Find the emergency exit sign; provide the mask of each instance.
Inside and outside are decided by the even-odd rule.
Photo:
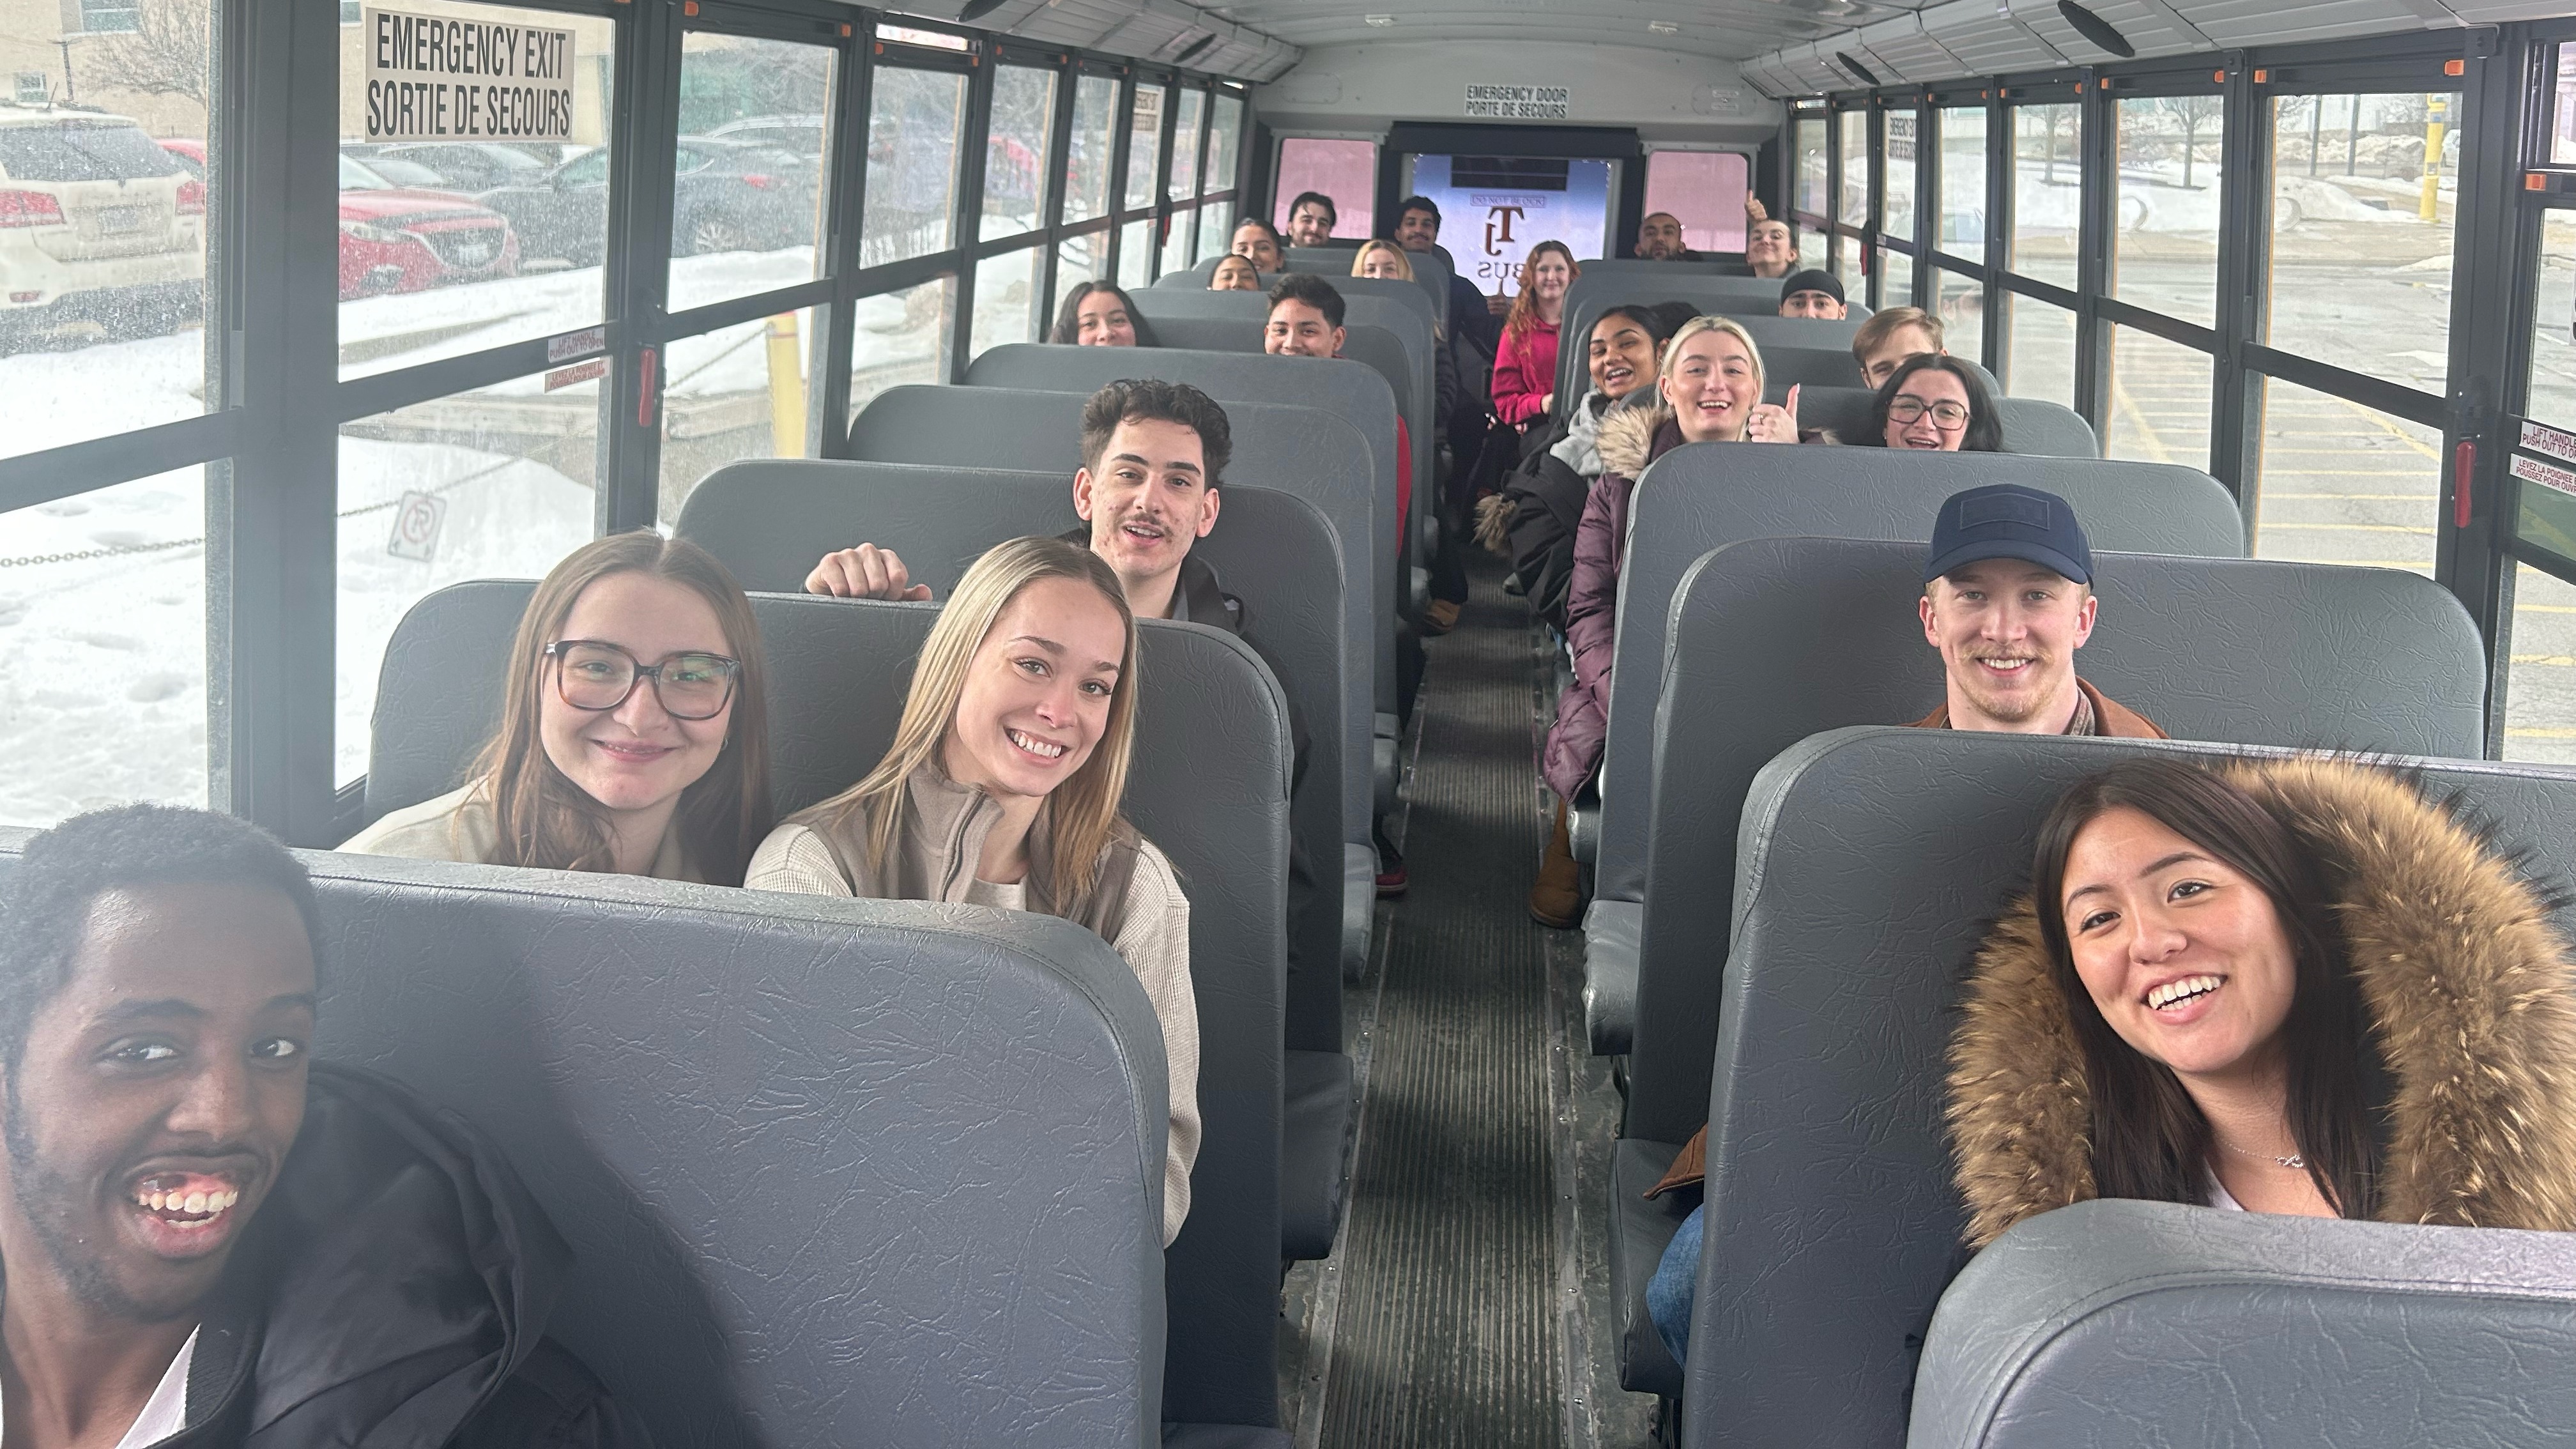
[[[1563,120],[1569,118],[1569,88],[1527,85],[1468,84],[1465,88],[1465,116],[1472,118],[1543,120]]]

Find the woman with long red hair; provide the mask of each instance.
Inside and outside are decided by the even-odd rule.
[[[1534,245],[1523,264],[1520,291],[1506,316],[1492,371],[1491,393],[1498,419],[1517,428],[1552,411],[1564,298],[1580,268],[1564,243],[1548,240]]]

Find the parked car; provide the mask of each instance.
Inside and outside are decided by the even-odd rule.
[[[132,119],[115,115],[0,104],[0,316],[24,325],[85,317],[117,329],[152,327],[195,312],[202,300],[206,188]]]
[[[819,170],[813,160],[775,149],[698,136],[680,137],[675,152],[672,252],[679,257],[726,251],[766,251],[812,243],[817,235],[816,199]],[[610,157],[604,147],[572,159],[532,184],[503,187],[482,194],[480,201],[508,218],[528,256],[591,266],[603,261],[608,227]]]
[[[820,115],[771,115],[744,118],[719,125],[704,133],[708,138],[727,142],[762,146],[818,161],[826,147],[827,119]]]
[[[498,143],[403,142],[379,144],[362,148],[348,148],[347,153],[382,171],[382,162],[398,161],[425,168],[438,178],[432,185],[473,196],[503,186],[528,183],[540,179],[552,164],[517,146]]]
[[[339,157],[339,291],[343,299],[383,293],[419,291],[442,284],[516,275],[521,247],[506,217],[457,193],[405,183],[437,179],[433,172],[396,159],[372,165],[345,154]]]

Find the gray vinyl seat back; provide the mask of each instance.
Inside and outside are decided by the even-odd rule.
[[[923,904],[767,897],[679,883],[301,851],[315,878],[324,946],[315,1046],[322,1062],[382,1072],[464,1119],[501,1150],[575,1256],[547,1326],[662,1443],[750,1447],[777,1444],[1152,1443],[1160,1407],[1164,1267],[1158,1241],[1167,1080],[1157,1018],[1132,973],[1097,937],[1061,921]],[[30,831],[0,831],[0,876],[12,869]]]
[[[1276,1422],[1274,1347],[1280,1221],[1279,1177],[1290,758],[1285,700],[1271,674],[1240,640],[1198,625],[1145,623],[1135,755],[1123,811],[1170,858],[1190,900],[1190,965],[1200,1032],[1198,1094],[1203,1130],[1188,1221],[1164,1257],[1168,1346],[1161,1413],[1169,1421],[1266,1425]],[[765,649],[774,666],[769,699],[775,804],[782,816],[844,789],[874,767],[891,742],[936,606],[793,596],[755,597]],[[386,649],[370,748],[370,816],[454,788],[498,720],[511,634],[534,586],[526,581],[480,581],[429,594],[403,617]]]
[[[1413,284],[1433,298],[1435,318],[1445,331],[1451,324],[1450,312],[1453,289],[1450,284],[1455,274],[1453,262],[1446,252],[1435,247],[1431,252],[1407,254],[1414,271]]]
[[[1367,573],[1371,595],[1383,605],[1379,617],[1403,617],[1409,602],[1409,570],[1399,567],[1396,473],[1396,406],[1393,388],[1376,369],[1351,367],[1339,360],[1156,348],[1065,347],[1042,344],[1006,344],[977,356],[966,373],[967,386],[1089,393],[1121,378],[1150,377],[1194,385],[1222,404],[1265,402],[1316,408],[1334,413],[1358,428],[1371,449],[1378,555]],[[1377,713],[1394,714],[1396,706],[1392,634],[1383,643],[1373,688]]]
[[[1987,382],[2003,437],[2003,453],[2092,459],[2101,456],[2098,441],[2089,423],[2062,404],[2044,400],[2002,395],[1994,389],[1991,376],[1980,367],[1981,380]],[[1801,428],[1825,428],[1845,445],[1876,446],[1873,425],[1876,392],[1870,388],[1803,387],[1798,408]],[[1972,359],[1959,359],[1976,368]]]
[[[1330,680],[1338,715],[1310,700],[1316,684],[1283,658],[1283,684],[1305,712],[1318,743],[1335,755],[1328,767],[1341,781],[1342,841],[1369,842],[1368,756],[1372,691],[1362,678],[1379,640],[1393,641],[1392,600],[1382,616],[1368,589],[1352,586],[1381,545],[1372,538],[1374,502],[1366,440],[1346,421],[1313,408],[1237,402],[1225,404],[1233,454],[1222,482],[1220,525],[1193,549],[1212,561],[1263,544],[1274,508],[1259,500],[1237,503],[1254,491],[1290,493],[1314,506],[1329,526],[1341,569],[1342,649]],[[1067,480],[1080,465],[1079,430],[1085,394],[906,384],[872,398],[851,423],[849,447],[853,457],[866,462],[1046,473]],[[1254,636],[1267,643],[1268,599],[1251,593],[1248,576],[1274,561],[1266,553],[1244,561],[1248,579],[1236,589],[1247,602]],[[1068,488],[1059,484],[1058,497],[1039,518],[1062,518],[1072,528]],[[1226,558],[1219,576],[1233,586],[1237,574]],[[1313,581],[1300,577],[1292,585],[1300,595],[1313,591]]]
[[[971,564],[996,543],[1034,532],[1054,534],[1079,526],[1063,475],[838,461],[758,460],[728,465],[711,474],[683,509],[676,531],[719,557],[747,589],[790,593],[802,585],[797,553],[869,541],[896,547],[913,574],[944,601]],[[1344,589],[1328,526],[1310,504],[1291,495],[1247,488],[1228,498],[1216,529],[1192,549],[1215,567],[1222,584],[1244,600],[1250,636],[1269,656],[1286,696],[1295,701],[1308,729],[1308,787],[1299,793],[1292,829],[1318,867],[1342,857],[1339,841],[1368,842],[1370,722],[1346,698],[1357,679],[1344,655]],[[1339,1048],[1342,983],[1337,970],[1302,969],[1292,981],[1289,1038],[1293,1045]],[[1337,924],[1324,913],[1304,913],[1297,960],[1325,964],[1339,959]],[[857,762],[860,775],[876,761]]]
[[[1347,318],[1343,358],[1365,361],[1388,372],[1411,437],[1414,477],[1427,477],[1437,443],[1436,342],[1429,313],[1418,306],[1420,292],[1406,283],[1333,278],[1332,283],[1343,293]],[[1136,304],[1165,345],[1218,351],[1261,351],[1268,303],[1264,293],[1145,289],[1133,293]],[[1402,299],[1341,287],[1343,281],[1357,281],[1410,294]]]
[[[1780,389],[1792,384],[1843,386],[1864,382],[1850,351],[1860,321],[1781,317],[1767,312],[1762,314],[1726,314],[1746,330],[1763,357],[1767,385]],[[1569,304],[1565,314],[1574,325],[1560,334],[1557,393],[1561,399],[1577,399],[1588,386],[1588,336],[1606,310],[1621,301],[1645,299],[1604,298],[1579,310]],[[1849,366],[1846,380],[1836,364],[1808,354],[1839,353]],[[1839,379],[1831,383],[1817,384],[1819,376]]]
[[[2567,1234],[2319,1220],[2134,1201],[2089,1201],[2020,1223],[1975,1258],[1943,1296],[1923,1349],[1907,1442],[1911,1449],[2023,1449],[2113,1442],[2208,1445],[2220,1449],[2339,1449],[2426,1444],[2541,1447],[2576,1435],[2576,1238]]]
[[[1719,1017],[1718,948],[1731,929],[1728,895],[1711,884],[1736,878],[1736,824],[1755,775],[1775,756],[1806,736],[1849,726],[1903,724],[1925,716],[1944,699],[1941,658],[1924,640],[1918,613],[1922,544],[1778,536],[1735,543],[1696,560],[1671,601],[1652,729],[1634,1039],[1628,1066],[1629,1135],[1679,1144],[1703,1123]],[[2081,676],[2179,738],[2251,745],[2353,749],[2386,754],[2476,758],[2482,753],[2485,653],[2473,622],[2451,593],[2419,575],[2392,569],[2104,551],[2096,554],[2097,628],[2075,658]]]
[[[1415,280],[1362,278],[1349,275],[1355,252],[1335,250],[1323,254],[1324,260],[1301,265],[1301,258],[1310,259],[1317,254],[1303,248],[1289,248],[1289,272],[1304,272],[1325,278],[1348,299],[1362,295],[1385,296],[1417,311],[1444,330],[1448,320],[1448,263],[1437,255],[1407,253],[1416,273]],[[1150,287],[1131,292],[1141,307],[1149,294],[1183,291],[1207,291],[1223,254],[1204,259],[1188,269],[1164,273]],[[1276,284],[1283,271],[1259,273],[1263,293]]]
[[[1585,275],[1700,278],[1707,277],[1750,277],[1752,272],[1740,253],[1701,254],[1690,260],[1664,261],[1632,257],[1589,259],[1581,263]]]
[[[1629,542],[1620,577],[1611,695],[1602,769],[1596,888],[1603,899],[1642,900],[1645,849],[1656,786],[1650,769],[1670,610],[1684,575],[1708,552],[1746,539],[1807,536],[1927,541],[1942,499],[1970,487],[2006,481],[2041,488],[2066,498],[2097,550],[2241,558],[2246,551],[2242,518],[2231,495],[2207,474],[2172,465],[2026,457],[1754,444],[1686,444],[1658,460],[1640,481],[1632,503]]]
[[[1576,317],[1589,304],[1687,302],[1704,312],[1727,315],[1776,316],[1785,279],[1661,270],[1596,272],[1590,262],[1569,287],[1565,301],[1565,316]],[[1854,301],[1846,304],[1849,320],[1865,320],[1870,310]]]
[[[1943,1120],[1946,1047],[1967,965],[1991,921],[2026,883],[2035,831],[2055,800],[2076,780],[2120,760],[2160,751],[2211,760],[2247,750],[2189,744],[1873,727],[1815,735],[1776,758],[1758,778],[1740,816],[1734,940],[1726,958],[1708,1123],[1704,1256],[1686,1368],[1688,1445],[1807,1443],[1889,1449],[1904,1444],[1915,1349],[1961,1256],[1965,1211],[1955,1189]],[[2499,845],[2555,867],[2576,858],[2576,772],[2471,761],[2401,759],[2436,797],[2453,796],[2494,827]],[[2563,935],[2576,925],[2576,909],[2561,903],[2553,920]]]

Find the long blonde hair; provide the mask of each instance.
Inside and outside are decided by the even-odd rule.
[[[1375,252],[1386,252],[1395,258],[1400,276],[1407,281],[1417,280],[1408,255],[1395,243],[1381,238],[1368,240],[1356,251],[1350,275],[1355,278],[1364,277],[1368,257]]]
[[[1565,258],[1570,273],[1568,285],[1581,275],[1581,268],[1568,247],[1560,241],[1546,240],[1534,245],[1526,255],[1522,266],[1520,290],[1506,315],[1503,329],[1516,339],[1526,336],[1540,322],[1536,291],[1535,268],[1542,253],[1553,252]]]
[[[544,651],[556,642],[579,597],[596,581],[629,572],[677,583],[709,603],[738,665],[725,745],[706,773],[682,792],[675,815],[685,858],[710,884],[740,885],[751,854],[772,826],[765,664],[759,631],[747,597],[723,565],[699,546],[646,528],[596,539],[562,559],[533,592],[513,639],[501,727],[479,756],[472,773],[491,798],[498,840],[492,864],[612,873],[615,848],[605,809],[558,768],[544,750],[540,723],[545,685],[555,666]]]
[[[1030,902],[1035,910],[1077,920],[1091,908],[1100,866],[1121,823],[1120,809],[1132,751],[1138,684],[1138,628],[1115,572],[1087,548],[1035,535],[997,544],[970,567],[934,623],[923,645],[894,741],[878,765],[852,788],[812,808],[816,821],[836,825],[863,811],[870,868],[883,876],[902,829],[911,776],[926,768],[940,768],[941,750],[955,719],[974,656],[1006,608],[1026,587],[1047,579],[1072,579],[1090,586],[1112,605],[1121,622],[1125,646],[1102,737],[1083,766],[1053,791],[1048,800],[1046,827],[1056,878],[1038,883],[1054,899]]]
[[[1660,384],[1671,379],[1688,342],[1697,336],[1711,332],[1723,332],[1738,341],[1746,351],[1752,370],[1757,406],[1767,386],[1765,367],[1758,345],[1746,329],[1733,317],[1705,315],[1694,316],[1682,325],[1665,345],[1658,373],[1658,395],[1664,407],[1673,407],[1670,395],[1662,391]]]

